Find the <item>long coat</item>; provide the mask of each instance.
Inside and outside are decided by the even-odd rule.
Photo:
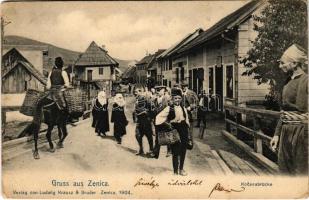
[[[117,103],[114,103],[113,106],[111,118],[111,122],[114,123],[114,133],[115,137],[120,137],[126,134],[126,127],[128,123],[128,121],[125,115],[124,111],[124,107],[119,106]]]
[[[96,99],[94,104],[93,107],[92,113],[93,115],[93,124],[95,128],[95,132],[99,134],[102,133],[104,134],[109,131],[109,123],[108,106],[108,101],[107,104],[101,105],[97,99]]]

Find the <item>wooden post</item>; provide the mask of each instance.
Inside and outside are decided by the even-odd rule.
[[[230,124],[225,120],[226,131],[230,133],[231,131]],[[230,114],[228,109],[225,109],[225,119],[229,119],[230,118]]]
[[[5,135],[5,131],[6,117],[6,111],[5,111],[2,109],[1,113],[2,117],[1,115],[2,119],[2,140],[4,135]]]
[[[241,114],[241,113],[236,112],[236,121],[237,125],[236,129],[237,139],[242,139],[243,135],[242,137],[241,132],[238,128],[238,125],[240,125],[242,121]]]
[[[262,154],[263,154],[263,152],[262,139],[258,137],[257,137],[256,133],[254,136],[254,148],[255,152]],[[258,132],[260,131],[260,119],[258,118],[254,118],[254,125],[253,130],[254,128],[255,133]]]

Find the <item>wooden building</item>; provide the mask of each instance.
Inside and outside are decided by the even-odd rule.
[[[136,83],[143,85],[146,85],[147,79],[147,75],[148,65],[152,60],[154,55],[150,54],[144,57],[139,61],[136,64]]]
[[[75,62],[81,53],[79,52],[73,51],[55,46],[47,43],[42,42],[28,38],[19,36],[9,36],[4,37],[3,53],[4,54],[14,48],[18,50],[40,73],[47,77],[49,72],[50,72],[54,65],[54,61],[56,57],[62,57],[64,62],[64,68],[68,73],[71,81],[73,76],[72,70],[74,69],[72,67]]]
[[[167,86],[171,87],[177,83],[181,83],[185,81],[188,79],[187,62],[186,58],[182,59],[179,59],[178,56],[177,51],[182,47],[187,44],[201,34],[203,31],[202,29],[198,29],[191,33],[189,34],[178,42],[157,56],[158,63],[157,80],[161,80],[161,84]]]
[[[116,77],[115,73],[115,68],[118,67],[118,63],[110,56],[108,54],[106,50],[102,47],[100,47],[93,41],[89,46],[84,53],[80,55],[75,64],[74,69],[75,78],[79,85],[83,88],[87,89],[89,92],[91,97],[95,96],[99,90],[105,90],[109,95],[112,89],[112,84]]]
[[[46,77],[27,60],[17,49],[14,48],[4,54],[3,59],[1,72],[2,82],[2,94],[16,94],[23,93],[27,91],[27,89],[34,89],[38,90],[43,91],[46,84]]]
[[[147,69],[147,81],[151,87],[154,87],[154,85],[158,85],[161,84],[160,79],[158,76],[158,72],[159,64],[157,57],[165,51],[165,49],[160,49],[156,52],[155,52],[151,60],[148,64]]]
[[[251,41],[253,41],[257,34],[253,29],[253,15],[259,14],[265,5],[265,1],[258,1],[254,0],[246,4],[234,12],[228,15],[190,42],[177,51],[177,59],[182,60],[187,60],[187,69],[189,73],[189,87],[196,92],[204,90],[210,94],[217,95],[220,100],[222,108],[223,103],[239,105],[251,100],[263,100],[268,92],[270,87],[266,84],[258,85],[256,80],[251,77],[241,75],[246,70],[244,66],[239,63],[239,58],[246,56],[248,51],[252,46]]]
[[[46,54],[44,53],[48,51],[48,46],[44,45],[22,45],[4,44],[3,47],[3,55],[6,55],[6,53],[11,51],[13,49],[17,50],[20,54],[22,54],[25,59],[27,59],[28,62],[32,64],[32,66],[38,70],[39,72],[43,74],[44,68],[44,60],[47,58],[44,58]],[[10,58],[8,58],[7,62],[8,62]]]
[[[124,72],[121,77],[122,83],[125,84],[132,83],[130,84],[135,84],[136,82],[136,66],[129,66]]]

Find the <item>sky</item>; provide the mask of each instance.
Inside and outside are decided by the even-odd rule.
[[[131,60],[139,60],[148,53],[153,53],[159,49],[166,49],[179,41],[187,35],[199,28],[206,29],[228,14],[236,10],[248,1],[242,1],[165,1],[157,2],[150,1],[96,2],[11,2],[2,4],[1,9],[4,19],[11,22],[9,25],[5,26],[5,35],[15,35],[22,36],[48,43],[64,48],[76,51],[84,52],[93,40],[100,46],[104,45],[112,57]]]

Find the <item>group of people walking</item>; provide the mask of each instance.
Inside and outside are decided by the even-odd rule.
[[[203,108],[209,103],[206,98],[198,98],[194,92],[188,89],[188,85],[185,84],[181,85],[176,85],[171,89],[164,87],[149,90],[142,86],[135,86],[134,93],[136,100],[133,118],[136,125],[135,135],[138,145],[137,155],[145,155],[143,144],[143,137],[146,136],[149,146],[149,151],[146,155],[153,158],[159,158],[160,150],[160,142],[159,133],[164,132],[167,127],[177,131],[179,137],[178,141],[167,145],[167,155],[172,154],[172,159],[174,174],[187,175],[184,169],[185,158],[187,149],[193,149],[192,134],[193,121],[192,112],[199,105],[200,119],[204,124],[205,118],[205,114]],[[308,67],[308,60],[306,51],[299,46],[294,44],[284,52],[281,58],[279,67],[291,76],[283,89],[282,98],[282,113],[276,128],[275,134],[271,141],[270,145],[275,152],[278,148],[278,162],[280,170],[285,173],[292,174],[308,174],[308,77],[307,73]],[[64,61],[59,56],[55,61],[55,66],[48,76],[47,87],[52,89],[38,101],[38,105],[34,117],[33,124],[40,123],[43,106],[53,100],[56,104],[59,111],[65,113],[65,102],[63,96],[63,88],[69,86],[68,75],[62,70]],[[109,123],[108,100],[105,91],[101,91],[92,103],[92,111],[93,119],[92,126],[98,136],[106,136],[106,132],[109,132]],[[114,123],[114,137],[119,145],[122,141],[122,136],[126,134],[126,126],[129,124],[125,114],[125,99],[121,93],[116,93],[113,99],[111,122]],[[152,140],[155,135],[155,141]]]
[[[94,99],[92,103],[92,117],[93,115],[92,127],[95,128],[95,133],[99,136],[106,136],[106,133],[110,131],[109,124],[109,117],[108,106],[109,104],[107,96],[105,91],[102,91],[98,93],[97,98]],[[122,136],[126,134],[126,126],[128,125],[128,121],[125,114],[125,101],[123,95],[120,93],[116,93],[116,94],[113,99],[114,101],[112,106],[112,110],[111,121],[114,125],[114,136],[118,144],[121,144],[122,140]]]
[[[149,146],[149,156],[158,159],[160,153],[159,132],[168,132],[166,129],[171,128],[175,130],[179,136],[180,140],[174,143],[167,144],[167,155],[171,153],[172,157],[173,168],[174,174],[187,175],[184,169],[185,158],[187,149],[192,149],[193,145],[192,138],[192,129],[190,124],[193,120],[191,111],[194,109],[198,101],[196,94],[188,90],[188,85],[184,84],[182,86],[178,85],[171,89],[163,87],[158,89],[159,90],[152,89],[148,92],[144,87],[140,86],[135,88],[134,93],[136,97],[136,102],[134,114],[134,118],[136,123],[136,138],[139,145],[139,149],[136,155],[144,155],[143,143],[142,142],[143,136],[146,136]],[[153,134],[155,137],[155,143],[153,143]],[[154,124],[154,134],[152,128]]]
[[[152,88],[148,91],[144,86],[135,86],[134,91],[134,95],[136,99],[135,106],[133,113],[133,121],[136,123],[135,136],[138,146],[137,154],[135,155],[158,159],[160,152],[160,145],[158,135],[159,132],[165,131],[163,124],[168,124],[177,132],[180,140],[170,144],[167,144],[167,157],[172,154],[172,159],[174,174],[187,175],[187,174],[184,170],[184,163],[187,149],[192,149],[193,145],[191,133],[190,124],[193,120],[191,111],[195,108],[198,103],[197,97],[195,93],[189,90],[187,85],[183,84],[182,87],[178,85],[171,89],[166,87]],[[93,119],[92,126],[98,136],[106,136],[106,133],[110,131],[109,126],[108,100],[104,91],[101,91],[93,101],[92,106],[92,111]],[[125,99],[121,93],[116,93],[113,99],[111,122],[114,123],[114,137],[118,144],[121,144],[122,140],[122,136],[126,134],[126,126],[129,124],[124,111],[125,107]],[[145,153],[143,145],[143,139],[144,135],[147,139],[149,147],[149,152]]]

